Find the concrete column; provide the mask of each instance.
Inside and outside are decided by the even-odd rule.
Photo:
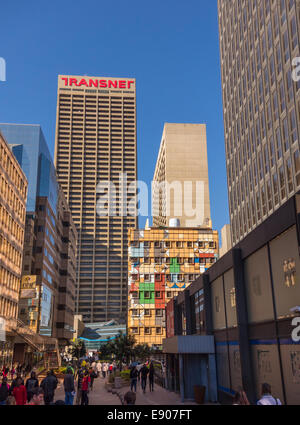
[[[211,289],[210,287],[209,276],[205,274],[203,274],[203,279],[204,299],[205,320],[206,335],[212,335],[213,333],[213,327],[212,310]]]
[[[191,335],[192,333],[192,315],[191,308],[190,293],[189,289],[185,289],[184,294],[185,311],[186,317],[186,335]]]
[[[217,402],[218,398],[217,385],[216,361],[215,354],[209,354],[208,357],[208,376],[209,388],[209,392],[208,397],[209,395],[209,401],[213,402]]]
[[[185,395],[184,386],[184,372],[183,355],[181,354],[179,354],[179,367],[180,381],[179,379],[180,385],[180,389],[181,401],[184,402],[184,393]]]
[[[248,332],[248,320],[247,303],[244,273],[243,263],[240,249],[233,249],[232,251],[234,272],[234,279],[236,294],[236,304],[240,349],[240,354],[241,370],[243,387],[248,396],[250,403],[255,403],[256,398],[254,378],[251,355],[251,347]]]

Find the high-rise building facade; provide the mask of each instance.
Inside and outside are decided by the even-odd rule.
[[[137,344],[146,344],[161,349],[163,340],[166,336],[166,325],[165,310],[167,303],[187,287],[213,264],[217,261],[219,251],[218,232],[208,228],[166,227],[161,229],[153,227],[142,230],[130,229],[129,234],[128,319],[128,334],[135,336]]]
[[[300,159],[299,155],[300,113],[300,82],[293,78],[293,59],[300,56],[299,45],[300,17],[299,0],[218,0],[220,46],[227,170],[232,238],[234,245],[282,205],[300,188]]]
[[[136,150],[136,88],[134,79],[109,78],[80,76],[60,76],[58,78],[57,119],[55,151],[55,160],[59,181],[67,198],[78,233],[78,257],[76,295],[76,313],[82,315],[84,323],[102,322],[113,318],[125,324],[127,311],[128,232],[130,227],[137,227],[136,204],[130,201],[136,194],[137,165]],[[105,196],[108,201],[105,208]]]
[[[206,124],[191,124],[165,123],[163,133],[153,179],[152,196],[153,214],[153,226],[169,226],[169,218],[176,218],[180,220],[180,226],[185,227],[204,226],[211,227],[208,169],[207,155]]]
[[[22,258],[22,276],[19,306],[19,319],[35,333],[43,336],[57,338],[60,345],[63,346],[73,338],[73,330],[75,303],[76,262],[76,248],[77,232],[64,194],[58,183],[52,158],[40,125],[0,124],[0,129],[4,134],[11,149],[28,180],[28,193],[26,217],[24,246]]]
[[[18,315],[18,307],[22,265],[22,257],[24,241],[27,189],[28,183],[26,177],[1,133],[0,134],[0,362],[11,362],[13,351],[13,335],[12,331],[16,326],[16,322]]]

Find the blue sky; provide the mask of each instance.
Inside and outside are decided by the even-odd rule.
[[[133,77],[137,78],[138,162],[138,178],[148,183],[152,180],[154,168],[161,139],[164,122],[206,123],[207,127],[211,209],[214,228],[218,230],[228,221],[227,183],[226,176],[218,38],[217,0],[129,0],[125,1],[119,0],[87,0],[83,2],[68,0],[52,0],[48,2],[33,0],[17,0],[13,2],[4,1],[1,7],[0,44],[0,54],[7,62],[7,82],[0,82],[0,122],[41,124],[51,152],[54,153],[57,83],[57,74],[64,74],[121,77]],[[141,218],[140,226],[144,225],[145,220]]]

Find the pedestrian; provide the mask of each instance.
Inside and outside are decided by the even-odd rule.
[[[7,400],[10,392],[10,388],[7,382],[7,378],[5,377],[3,377],[1,386],[0,387],[0,405],[5,405],[7,404]]]
[[[97,375],[93,368],[91,367],[89,371],[90,381],[90,387],[91,391],[93,390],[93,386],[94,380],[97,376]]]
[[[81,405],[87,405],[89,404],[89,400],[88,396],[90,379],[89,373],[86,371],[84,375],[84,377],[82,383],[82,396]]]
[[[33,370],[33,372],[31,372],[31,377],[27,379],[25,387],[26,387],[27,395],[27,401],[29,402],[32,398],[34,389],[39,387],[39,382],[37,378],[36,379],[36,374]]]
[[[124,403],[122,404],[129,405],[135,405],[136,399],[136,394],[134,392],[128,391],[124,396]]]
[[[146,392],[147,376],[149,372],[149,370],[146,365],[145,363],[142,368],[140,370],[141,382],[141,386],[144,394]]]
[[[139,374],[137,370],[136,366],[133,366],[130,372],[130,389],[132,392],[134,388],[135,393],[137,389],[137,382],[138,374]]]
[[[80,405],[81,404],[82,396],[82,382],[84,377],[84,373],[82,368],[80,368],[77,372],[77,390],[76,405]]]
[[[243,389],[239,389],[241,390],[236,391],[233,399],[233,405],[250,405],[249,401],[248,400],[247,396],[244,390]]]
[[[152,391],[153,393],[154,389],[154,367],[153,362],[151,362],[149,368],[149,386],[150,392]]]
[[[257,405],[281,405],[281,403],[280,399],[273,397],[271,391],[271,386],[267,383],[263,383],[262,385],[262,389],[261,393],[262,395],[261,399],[257,402]]]
[[[22,383],[22,378],[17,378],[16,386],[14,388],[12,393],[15,399],[16,403],[16,405],[26,405],[27,401],[27,394],[25,386]]]
[[[44,396],[43,389],[38,387],[34,387],[31,393],[31,397],[28,403],[28,405],[41,405],[43,404]]]
[[[45,405],[48,405],[53,402],[55,391],[57,387],[58,381],[53,371],[48,371],[47,374],[46,378],[42,381],[41,386],[44,392],[44,399]]]
[[[97,362],[96,366],[97,372],[97,376],[99,377],[100,376],[100,372],[102,372],[102,366],[100,362]]]
[[[74,377],[73,372],[71,367],[67,367],[67,372],[64,378],[65,401],[65,404],[68,405],[73,405],[73,402],[75,394]]]
[[[18,372],[16,377],[12,382],[10,388],[10,395],[12,395],[13,391],[13,390],[17,385],[17,380],[20,379],[21,379],[22,383],[22,385],[24,385],[24,381],[21,376],[21,372]]]
[[[12,368],[10,372],[11,376],[11,382],[14,378],[15,372],[15,369],[13,365]]]

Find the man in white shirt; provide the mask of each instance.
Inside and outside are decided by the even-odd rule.
[[[280,399],[273,397],[271,393],[271,387],[269,384],[265,383],[263,384],[262,385],[262,395],[261,399],[257,402],[257,405],[281,405],[281,403]]]

